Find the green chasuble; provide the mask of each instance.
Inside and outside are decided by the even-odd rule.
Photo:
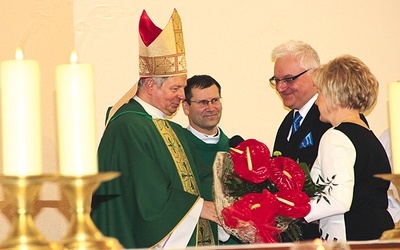
[[[91,214],[93,221],[104,235],[117,238],[125,248],[149,248],[158,244],[187,216],[200,196],[185,192],[173,158],[163,139],[150,116],[145,111],[140,104],[133,100],[127,104],[121,107],[113,117],[106,129],[100,143],[98,151],[99,168],[100,172],[116,171],[121,173],[120,177],[102,184],[93,196],[93,210]],[[192,158],[193,148],[187,140],[185,134],[186,129],[175,123],[166,121],[179,139],[194,174],[194,178],[202,194],[199,170],[195,167],[197,162]],[[187,246],[196,246],[196,229]]]
[[[192,142],[195,147],[198,154],[203,164],[202,165],[201,178],[204,189],[202,197],[210,201],[214,201],[213,192],[213,166],[216,154],[218,151],[228,152],[230,151],[229,140],[220,127],[220,137],[218,143],[214,144],[208,144],[203,141],[197,137],[191,132],[187,129],[186,132],[187,138]],[[225,242],[220,242],[220,244],[228,245],[237,244],[241,244],[240,240],[233,236],[230,236],[229,240]],[[214,235],[217,234],[217,226],[215,223],[211,223],[212,228]],[[216,237],[213,238],[217,239]]]
[[[201,140],[188,130],[186,132],[188,139],[193,143],[200,158],[203,164],[203,167],[201,172],[202,176],[201,176],[204,187],[204,192],[203,196],[206,200],[213,201],[213,165],[217,151],[229,152],[230,148],[229,147],[229,138],[225,135],[221,129],[220,130],[221,134],[218,143],[214,144],[208,144]]]

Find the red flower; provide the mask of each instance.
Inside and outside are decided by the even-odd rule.
[[[275,215],[279,205],[279,203],[275,196],[266,189],[261,193],[250,193],[245,195],[239,200],[233,203],[233,205],[226,207],[222,210],[222,214],[224,218],[225,224],[230,227],[236,228],[239,222],[243,221],[244,222],[253,221],[255,225],[262,224],[275,224]]]
[[[233,203],[233,205],[224,208],[221,212],[226,226],[240,230],[245,232],[254,233],[252,243],[273,242],[277,242],[280,231],[275,226],[276,221],[275,216],[279,206],[279,202],[274,195],[267,190],[265,188],[262,193],[250,193],[245,195],[239,200]]]
[[[279,190],[297,190],[301,191],[303,188],[305,180],[305,175],[297,162],[290,158],[281,156],[271,158],[270,165],[270,176],[269,178]]]
[[[301,191],[297,190],[283,190],[285,191],[280,191],[274,194],[280,202],[278,210],[276,214],[279,215],[294,218],[302,218],[306,216],[310,211],[311,207],[309,203],[310,199],[307,194]]]
[[[234,170],[239,176],[245,180],[255,183],[260,183],[265,181],[269,177],[270,157],[270,151],[266,145],[254,139],[249,139],[239,144],[235,149],[232,149],[230,151],[234,165]]]

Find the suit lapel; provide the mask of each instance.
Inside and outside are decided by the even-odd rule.
[[[293,110],[291,110],[286,116],[278,129],[277,134],[275,140],[274,147],[274,151],[280,151],[285,154],[286,154],[287,149],[288,145],[288,141],[287,139],[290,128],[292,124],[293,118]]]

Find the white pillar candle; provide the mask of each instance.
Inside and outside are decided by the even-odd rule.
[[[19,47],[16,52],[16,60],[11,60],[2,62],[1,67],[1,105],[2,115],[1,119],[2,125],[2,144],[3,152],[2,159],[3,175],[16,176],[42,175],[42,164],[40,112],[40,77],[39,64],[33,60],[23,60],[23,52]]]
[[[66,176],[75,176],[92,175],[98,173],[97,154],[97,148],[95,136],[94,96],[93,85],[93,72],[91,64],[78,64],[76,54],[74,51],[71,55],[71,63],[57,66],[56,72],[57,78],[56,82],[57,94],[57,111],[59,154],[59,158],[60,174]]]
[[[389,83],[389,105],[390,137],[391,141],[392,161],[392,172],[395,174],[400,174],[400,82]]]

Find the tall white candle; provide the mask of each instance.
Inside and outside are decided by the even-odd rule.
[[[40,85],[39,64],[33,60],[24,60],[22,51],[19,47],[16,51],[16,60],[11,60],[2,62],[1,67],[1,102],[2,116],[1,120],[2,124],[2,143],[3,153],[2,157],[3,175],[15,176],[42,175],[42,164],[40,112]]]
[[[390,132],[391,145],[392,157],[392,168],[394,174],[400,174],[400,82],[389,83],[389,110]]]
[[[93,72],[91,64],[77,64],[77,56],[74,51],[71,55],[71,63],[57,66],[56,72],[57,78],[57,111],[59,154],[60,175],[73,176],[93,175],[98,173],[97,156],[97,148],[95,136],[94,96],[93,85]]]

